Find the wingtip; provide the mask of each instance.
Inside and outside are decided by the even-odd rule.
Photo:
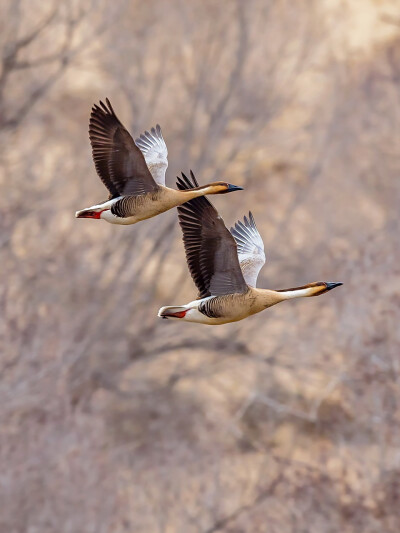
[[[104,101],[100,99],[98,104],[93,104],[92,108],[92,112],[99,112],[106,114],[111,114],[115,115],[115,114],[110,101],[108,97],[105,98],[105,104]]]
[[[108,111],[106,106],[102,100],[99,100],[99,103],[94,103],[92,107],[92,115],[95,115],[99,113],[103,114]]]
[[[199,185],[195,176],[192,170],[190,170],[190,174],[193,181],[196,187],[200,186]]]
[[[188,171],[190,172],[191,179],[188,178],[186,174],[182,171],[181,174],[182,177],[177,176],[177,184],[181,185],[181,190],[184,189],[192,189],[199,186],[197,181],[194,175],[192,170]]]

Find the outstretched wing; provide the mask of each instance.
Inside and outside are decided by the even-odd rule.
[[[187,262],[192,277],[199,291],[199,298],[236,293],[245,293],[248,288],[240,268],[235,241],[214,206],[204,197],[197,197],[178,207],[179,220],[183,233],[183,238]],[[177,187],[181,190],[196,188],[198,184],[191,171],[191,180],[182,173],[182,178],[177,177]]]
[[[244,217],[244,222],[239,221],[229,230],[235,239],[237,246],[239,262],[246,283],[252,287],[256,287],[257,279],[258,275],[266,260],[264,249],[264,244],[256,226],[254,218],[251,212],[249,212],[249,218]]]
[[[100,101],[100,105],[94,105],[90,116],[89,133],[93,157],[97,173],[114,198],[123,195],[138,195],[153,191],[158,188],[146,164],[143,154],[134,142],[131,136],[116,116],[109,100],[106,98],[106,104]]]
[[[147,165],[155,181],[160,185],[165,186],[165,176],[168,165],[168,152],[166,144],[162,135],[161,127],[158,123],[155,128],[151,128],[151,132],[145,131],[145,133],[141,134],[139,138],[135,139],[135,143],[139,147],[143,154]]]

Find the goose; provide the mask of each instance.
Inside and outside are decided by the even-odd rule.
[[[100,102],[92,107],[89,128],[89,134],[94,162],[97,173],[110,193],[108,200],[76,212],[76,218],[101,219],[113,224],[129,225],[150,218],[197,197],[209,194],[222,194],[232,192],[243,188],[221,181],[189,189],[177,190],[165,187],[165,174],[168,164],[168,151],[159,125],[139,136],[136,143],[117,117],[107,97],[106,103]]]
[[[264,245],[252,214],[240,221],[229,231],[217,211],[208,199],[203,197],[191,200],[178,208],[179,221],[183,232],[183,241],[189,270],[199,292],[198,299],[182,306],[164,306],[158,312],[158,317],[177,319],[211,325],[218,325],[238,321],[281,302],[294,298],[315,296],[323,294],[343,284],[339,282],[315,282],[299,287],[278,290],[262,289],[256,287],[258,274],[265,262]],[[182,178],[178,178],[177,184],[180,190],[188,190],[197,184],[196,178],[191,171],[191,180],[182,173]]]

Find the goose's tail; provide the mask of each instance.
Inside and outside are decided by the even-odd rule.
[[[94,207],[83,209],[76,212],[75,215],[76,218],[87,218],[100,219],[101,217],[102,212],[105,210],[104,207],[100,207],[94,206]]]
[[[184,318],[186,314],[189,310],[190,308],[187,306],[165,306],[159,309],[158,316],[164,319],[171,318]]]
[[[109,211],[111,208],[121,197],[111,197],[106,201],[81,210],[75,212],[75,218],[91,218],[98,219],[105,218],[101,216],[103,212]]]

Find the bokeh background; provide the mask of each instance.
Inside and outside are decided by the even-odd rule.
[[[0,267],[1,271],[0,370],[0,532],[8,533],[175,533],[398,532],[400,528],[400,270],[399,221],[400,189],[400,14],[397,0],[224,0],[71,1],[1,0],[0,141]],[[316,281],[343,281],[344,286],[322,297],[288,302],[239,323],[215,327],[161,320],[156,317],[160,305],[186,303],[197,295],[187,270],[175,210],[135,226],[123,227],[74,218],[75,211],[106,198],[106,191],[94,171],[87,131],[91,105],[109,96],[119,116],[134,136],[160,122],[169,150],[168,186],[174,186],[177,173],[193,169],[201,184],[219,178],[246,187],[244,192],[212,199],[229,226],[252,209],[265,243],[267,262],[258,280],[261,287],[284,288]]]

